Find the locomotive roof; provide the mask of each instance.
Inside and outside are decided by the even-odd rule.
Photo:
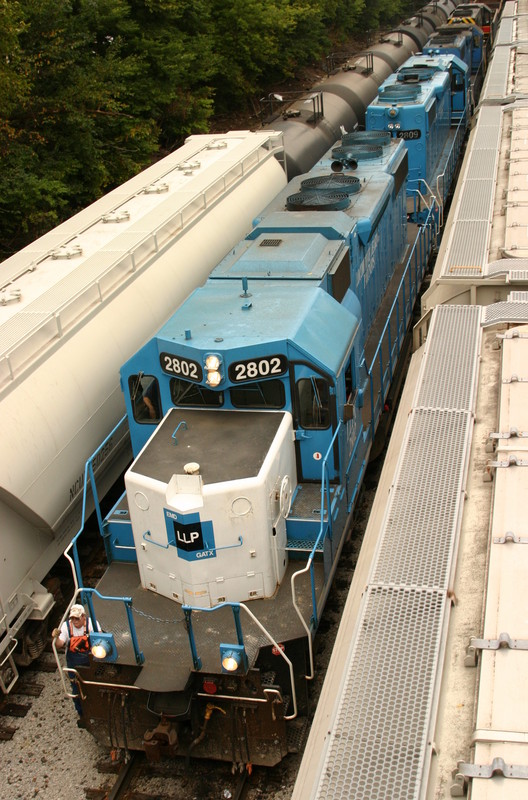
[[[387,87],[404,82],[415,77],[416,83],[425,95],[438,92],[441,86],[445,85],[446,75],[449,69],[457,72],[468,73],[468,66],[455,54],[445,53],[432,54],[427,53],[411,56],[399,70],[391,75],[383,82],[378,91],[378,95],[373,101],[373,105],[382,102],[386,102],[383,97],[383,92]],[[422,97],[418,102],[424,102]]]
[[[358,318],[323,290],[311,284],[297,281],[249,281],[247,297],[239,281],[210,281],[195,291],[158,333],[157,338],[160,351],[172,350],[179,345],[200,351],[228,352],[240,349],[263,352],[267,343],[283,344],[285,354],[290,355],[292,346],[302,358],[306,358],[333,374],[338,372],[347,354],[352,339],[359,325]],[[186,331],[190,331],[190,338],[186,338]]]
[[[261,233],[256,239],[244,240],[216,267],[211,276],[215,278],[220,277],[258,279],[272,276],[276,279],[305,279],[321,280],[343,246],[342,239],[330,241],[323,235],[309,231],[305,232],[300,231],[287,232],[282,231]]]

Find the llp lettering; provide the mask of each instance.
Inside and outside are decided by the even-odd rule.
[[[200,538],[200,533],[197,531],[193,531],[188,533],[179,531],[177,533],[177,538],[181,543],[189,545],[193,544],[196,540]]]

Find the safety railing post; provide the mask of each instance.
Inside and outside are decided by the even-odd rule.
[[[193,663],[194,669],[198,671],[201,670],[202,664],[200,657],[198,656],[194,634],[192,623],[192,608],[187,607],[183,607],[184,614],[185,614],[187,630]]]
[[[242,629],[240,619],[240,608],[237,604],[233,604],[232,607],[236,632],[237,636],[237,640],[239,645],[244,646],[244,642]]]

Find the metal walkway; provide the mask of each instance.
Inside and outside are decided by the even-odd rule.
[[[409,800],[420,797],[426,782],[433,747],[432,738],[450,606],[449,593],[456,556],[473,427],[481,336],[481,308],[454,306],[437,308],[434,312],[416,389],[375,554],[346,659],[335,712],[330,721],[318,771],[319,783],[312,788],[311,798],[334,800]]]

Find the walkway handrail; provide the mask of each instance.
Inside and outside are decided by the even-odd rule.
[[[449,171],[447,185],[451,186],[451,177],[454,171],[454,168],[458,160],[459,153],[461,148],[461,141],[465,134],[467,118],[466,119],[466,111],[459,121],[444,168],[443,172],[437,176],[436,181],[437,197],[442,198],[439,204],[440,216],[439,227],[443,229],[444,221],[444,211],[445,199],[443,193],[440,188],[441,183],[444,179],[447,171]]]
[[[164,249],[169,241],[180,235],[195,223],[197,217],[209,209],[237,183],[256,168],[263,161],[284,150],[282,135],[269,132],[267,147],[263,147],[260,139],[240,161],[238,172],[234,173],[233,161],[229,160],[222,172],[200,187],[183,206],[176,208],[169,218],[163,219],[152,231],[143,235],[139,234],[134,246],[118,256],[99,274],[90,279],[84,286],[69,294],[67,299],[43,317],[35,315],[37,321],[30,329],[17,338],[16,342],[0,352],[0,364],[5,361],[11,381],[16,378],[18,371],[13,365],[12,355],[33,337],[48,325],[51,329],[44,346],[64,336],[71,326],[62,325],[61,314],[86,293],[90,293],[90,300],[80,314],[83,318],[92,311],[94,301],[102,306],[130,277],[144,270],[154,256]],[[51,256],[55,247],[40,255],[11,276],[11,282],[18,279],[21,275],[37,268],[40,263]],[[116,288],[112,282],[111,289],[103,290],[102,285],[106,277],[125,264],[125,268],[119,271],[122,276]],[[68,239],[81,234],[88,228],[82,227],[70,234]],[[155,180],[161,183],[165,176],[161,175]],[[133,199],[137,193],[132,193],[126,201]],[[74,327],[80,322],[76,314]],[[28,365],[23,365],[20,371],[26,369]],[[172,171],[176,165],[167,168]],[[111,214],[117,207],[106,213]],[[100,222],[106,214],[101,214]],[[120,206],[125,202],[121,199]]]
[[[117,430],[127,419],[126,413],[118,422],[104,440],[86,461],[84,473],[82,505],[81,520],[80,527],[70,543],[64,552],[64,556],[68,559],[72,567],[74,585],[76,594],[82,582],[82,578],[80,562],[77,547],[77,541],[84,528],[86,517],[86,504],[88,485],[88,476],[90,479],[96,514],[101,535],[103,536],[103,521],[96,486],[95,478],[93,468],[93,461],[98,454],[105,446]],[[73,550],[73,560],[69,552]]]
[[[56,646],[56,638],[52,636],[52,650],[59,672],[60,677],[65,695],[70,698],[74,698],[75,696],[68,688],[64,676],[69,668],[62,666],[60,661],[58,652]],[[74,595],[71,601],[63,615],[58,625],[59,629],[69,616],[69,612],[71,607],[76,601],[81,590],[76,585]],[[68,559],[72,565],[72,557],[67,556]],[[74,581],[75,579],[75,573],[74,575]]]
[[[417,298],[419,284],[418,273],[422,276],[425,270],[429,246],[415,258],[419,245],[436,225],[435,212],[438,203],[434,199],[424,224],[420,228],[412,247],[392,304],[370,365],[367,369],[371,391],[371,438],[373,442],[376,428],[376,416],[374,402],[374,393],[373,376],[375,364],[378,359],[382,365],[381,349],[388,330],[390,335],[390,327],[395,309],[397,310],[398,327],[400,327],[399,314],[399,306],[400,296],[403,300],[403,308],[405,319],[404,331],[407,325],[407,321],[411,318],[413,306]],[[381,400],[384,404],[384,388],[383,371],[381,367],[380,382]],[[409,297],[406,299],[405,286],[407,279],[409,283]],[[389,368],[392,373],[392,353],[389,351]],[[416,263],[414,278],[411,274],[413,259]],[[400,336],[397,336],[399,354]]]
[[[138,665],[144,663],[144,654],[140,650],[135,625],[132,614],[132,598],[124,596],[107,596],[103,595],[95,589],[91,588],[79,588],[77,587],[71,603],[68,606],[59,623],[59,629],[68,618],[70,609],[74,602],[78,599],[78,595],[88,595],[86,601],[89,607],[89,614],[93,627],[93,633],[97,634],[97,622],[92,600],[92,594],[97,595],[101,600],[117,602],[124,602],[136,661]],[[76,696],[69,692],[65,681],[64,674],[72,670],[67,667],[62,667],[56,645],[56,639],[52,638],[52,648],[66,696],[72,698]]]
[[[315,582],[313,564],[316,550],[320,543],[324,533],[324,502],[326,494],[328,504],[328,528],[327,533],[331,538],[332,528],[331,509],[327,463],[337,437],[343,425],[342,421],[340,420],[326,453],[322,462],[321,493],[320,529],[305,566],[292,575],[290,581],[293,605],[299,619],[307,635],[309,652],[310,672],[305,678],[312,681],[315,675],[314,666],[312,636],[310,628],[305,621],[297,602],[295,584],[298,577],[310,570],[310,575],[312,598],[312,620],[317,626],[317,609],[315,593]],[[325,493],[325,486],[328,487]]]
[[[240,608],[245,611],[271,644],[276,648],[277,654],[281,656],[288,666],[291,684],[293,707],[293,714],[284,716],[284,720],[291,720],[296,718],[298,712],[297,705],[294,674],[292,662],[286,655],[282,648],[273,637],[244,603],[228,602],[224,602],[211,608],[186,605],[182,605],[182,610],[184,611],[188,625],[189,644],[190,644],[195,669],[201,669],[201,660],[198,655],[192,625],[192,612],[196,611],[200,612],[213,613],[225,607],[231,607],[233,611],[238,643],[244,647],[243,636],[239,616]]]

